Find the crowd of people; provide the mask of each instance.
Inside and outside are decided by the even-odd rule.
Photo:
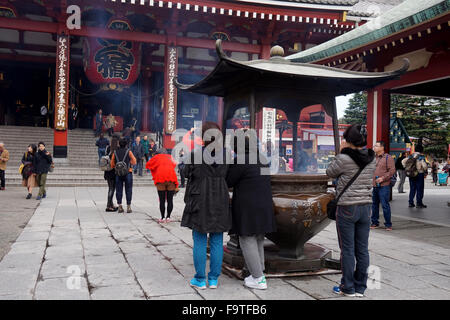
[[[270,176],[261,174],[261,168],[269,166],[257,149],[257,163],[250,163],[250,138],[245,135],[244,154],[244,163],[238,162],[235,157],[239,151],[226,149],[223,141],[205,140],[193,136],[194,128],[182,138],[188,153],[180,152],[177,163],[165,148],[157,149],[155,142],[146,136],[113,133],[109,141],[100,131],[96,145],[98,149],[99,163],[108,186],[106,211],[124,213],[122,199],[125,188],[126,212],[132,214],[133,174],[143,175],[144,169],[152,175],[160,203],[160,223],[170,223],[174,205],[173,200],[180,187],[186,188],[184,198],[185,205],[181,220],[181,226],[192,230],[193,244],[193,257],[195,274],[189,284],[199,289],[217,288],[223,260],[223,234],[237,235],[249,276],[244,279],[244,286],[256,289],[267,289],[267,282],[264,273],[264,239],[266,234],[275,232],[277,228],[273,208]],[[440,169],[435,160],[430,166],[426,160],[421,144],[416,146],[413,155],[402,154],[395,162],[392,156],[385,152],[385,141],[377,141],[372,150],[367,148],[367,133],[362,125],[352,125],[344,132],[340,152],[330,164],[325,173],[336,182],[336,196],[340,196],[337,204],[336,223],[338,240],[341,251],[342,276],[340,285],[333,288],[334,293],[349,296],[363,296],[367,286],[369,261],[368,240],[370,230],[379,228],[379,209],[380,203],[383,211],[385,230],[392,231],[391,211],[389,201],[393,187],[398,181],[398,193],[404,193],[403,186],[407,176],[410,184],[409,207],[428,208],[423,202],[424,182],[430,168],[433,175]],[[39,186],[38,200],[46,197],[45,183],[52,164],[52,158],[42,141],[37,145],[29,145],[22,159],[21,173],[23,177],[23,186],[27,188],[27,199],[32,198],[32,189]],[[211,142],[223,146],[223,161],[206,162],[202,154]],[[0,167],[1,189],[4,190],[4,173],[9,156],[4,144],[0,142]],[[210,129],[221,130],[216,123],[206,121],[201,129],[202,135]],[[208,242],[210,253],[210,271],[206,275],[207,250]],[[229,164],[226,160],[230,153],[235,161]],[[176,173],[177,166],[181,177],[181,185]],[[441,169],[449,171],[450,167],[448,163]],[[118,205],[114,206],[114,193]],[[229,191],[233,189],[231,201]],[[201,158],[201,163],[193,160]]]

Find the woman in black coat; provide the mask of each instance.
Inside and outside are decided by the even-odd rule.
[[[206,279],[207,241],[209,233],[210,249],[210,271],[208,275],[208,283],[210,288],[217,288],[218,278],[221,272],[223,255],[223,232],[229,231],[231,227],[231,214],[229,208],[229,194],[227,184],[225,179],[227,171],[227,166],[224,159],[223,164],[216,163],[208,164],[204,162],[202,155],[198,158],[194,154],[194,152],[203,152],[204,148],[202,148],[191,153],[190,163],[186,163],[184,169],[184,173],[188,181],[185,194],[185,207],[181,223],[181,226],[192,229],[194,242],[193,251],[193,257],[196,273],[189,285],[201,289],[206,289]],[[202,134],[209,129],[215,129],[220,130],[216,123],[207,122],[203,125]],[[195,164],[193,159],[198,159],[202,159],[201,164]],[[207,141],[204,147],[209,144]]]
[[[245,157],[245,164],[237,164],[236,158],[235,163],[230,166],[226,178],[228,187],[233,188],[232,211],[232,228],[229,234],[237,234],[239,237],[239,242],[247,267],[251,274],[244,282],[245,286],[257,289],[267,289],[266,281],[263,273],[264,269],[264,240],[265,234],[277,231],[273,208],[270,175],[262,173],[262,169],[269,166],[261,164],[267,161],[260,161],[262,156],[257,153],[257,146],[250,148],[250,140],[247,136],[245,139],[245,149],[240,152],[236,151],[237,141],[235,136],[235,155]],[[255,152],[257,163],[251,163],[252,158],[250,154]]]
[[[116,174],[114,169],[104,172],[104,178],[108,184],[108,192],[107,201],[106,212],[114,212],[118,210],[118,207],[114,206],[113,199],[114,194],[116,187]],[[114,134],[111,139],[111,144],[106,147],[106,155],[108,155],[111,160],[113,154],[119,147],[119,135]]]

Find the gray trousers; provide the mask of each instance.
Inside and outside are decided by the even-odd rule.
[[[263,276],[263,272],[265,267],[264,262],[264,235],[256,235],[254,236],[239,236],[239,242],[245,261],[246,266],[250,273],[254,278],[259,278]]]
[[[400,180],[399,181],[398,188],[398,192],[403,192],[403,186],[406,178],[406,174],[405,170],[397,170],[398,175]]]

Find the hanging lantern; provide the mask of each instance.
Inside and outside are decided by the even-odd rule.
[[[116,90],[120,88],[131,86],[137,79],[140,73],[141,61],[141,44],[136,42],[121,40],[116,40],[97,38],[85,38],[83,45],[83,60],[84,70],[87,77],[92,83],[101,85],[104,90]],[[112,30],[133,31],[132,27],[126,19],[113,19],[107,24],[107,28]],[[114,86],[107,84],[117,84]]]

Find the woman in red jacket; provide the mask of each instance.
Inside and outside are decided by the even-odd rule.
[[[157,150],[155,156],[150,159],[146,164],[146,168],[151,171],[154,182],[157,188],[160,204],[161,219],[159,219],[159,223],[166,222],[170,222],[170,216],[173,209],[173,197],[178,188],[178,179],[175,171],[176,163],[170,154],[167,154],[167,149],[162,148]],[[165,203],[167,200],[167,214],[165,217]]]

